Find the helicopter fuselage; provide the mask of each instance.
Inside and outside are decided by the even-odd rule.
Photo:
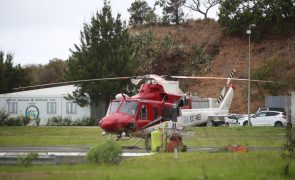
[[[129,98],[123,95],[121,99],[115,99],[110,102],[108,110],[106,116],[99,121],[99,126],[107,132],[118,134],[125,133],[130,133],[138,131],[150,126],[156,124],[160,123],[164,121],[163,116],[171,111],[175,105],[173,104],[180,99],[181,99],[182,95],[178,95],[166,93],[162,85],[158,84],[143,84],[138,94]],[[191,106],[188,104],[183,107],[188,108]]]

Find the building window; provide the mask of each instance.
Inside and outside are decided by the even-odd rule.
[[[17,102],[8,102],[8,113],[11,114],[16,114],[17,112]]]
[[[50,114],[55,114],[56,112],[56,102],[47,102],[47,113]]]
[[[76,114],[76,110],[77,108],[76,103],[72,102],[67,102],[66,105],[66,110],[67,114]]]

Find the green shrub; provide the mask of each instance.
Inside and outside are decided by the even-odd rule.
[[[2,109],[1,111],[0,109],[0,126],[5,126],[6,123],[8,119],[9,115],[10,114],[6,113],[6,111]]]
[[[97,125],[97,121],[95,119],[86,117],[81,119],[75,120],[77,121],[72,121],[71,119],[67,118],[63,118],[59,116],[55,117],[48,118],[47,126],[93,126]]]
[[[25,126],[29,124],[31,120],[30,119],[30,118],[23,116],[11,117],[10,118],[8,113],[5,112],[7,111],[1,110],[0,111],[0,126]]]
[[[5,126],[22,126],[23,124],[20,117],[9,117],[5,123],[4,127]]]
[[[26,155],[27,156],[19,157],[18,160],[23,166],[27,167],[32,164],[32,161],[38,158],[38,153],[34,152],[32,152]]]
[[[108,141],[108,142],[93,148],[88,152],[86,158],[89,162],[97,164],[119,164],[122,159],[121,155],[123,151],[122,152],[122,147],[113,141]]]
[[[48,118],[48,120],[47,125],[50,126],[70,126],[71,124],[71,119],[67,118],[63,118],[59,116],[54,117]]]
[[[39,126],[41,119],[39,118],[35,118],[37,119],[31,120],[32,124],[31,125],[35,126]]]
[[[74,126],[95,126],[97,125],[97,121],[95,119],[86,117],[85,118],[79,119],[76,121],[72,121],[71,125]]]

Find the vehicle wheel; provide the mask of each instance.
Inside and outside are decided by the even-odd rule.
[[[151,150],[151,134],[147,134],[145,137],[145,148],[147,152],[150,152]]]
[[[283,123],[279,121],[277,121],[276,123],[275,121],[274,127],[283,127]]]
[[[213,127],[214,126],[214,122],[212,120],[208,120],[210,121],[207,121],[207,127]]]
[[[248,124],[249,126],[248,121],[244,121],[246,122],[243,122],[243,126],[248,126]]]
[[[225,126],[228,127],[229,127],[229,123],[225,123]]]

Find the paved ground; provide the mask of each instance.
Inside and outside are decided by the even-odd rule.
[[[86,162],[85,157],[90,148],[88,147],[69,147],[55,146],[33,147],[21,147],[11,146],[9,147],[0,147],[0,164],[19,164],[19,157],[24,156],[31,152],[37,152],[39,156],[38,155],[38,159],[34,160],[32,164],[69,164],[84,163]],[[146,153],[145,149],[136,147],[130,148],[125,147],[122,155],[124,158],[133,157],[152,155],[154,153]],[[201,151],[216,152],[223,151],[226,149],[222,147],[188,147],[188,151]],[[249,151],[278,151],[282,149],[279,147],[248,147]]]

